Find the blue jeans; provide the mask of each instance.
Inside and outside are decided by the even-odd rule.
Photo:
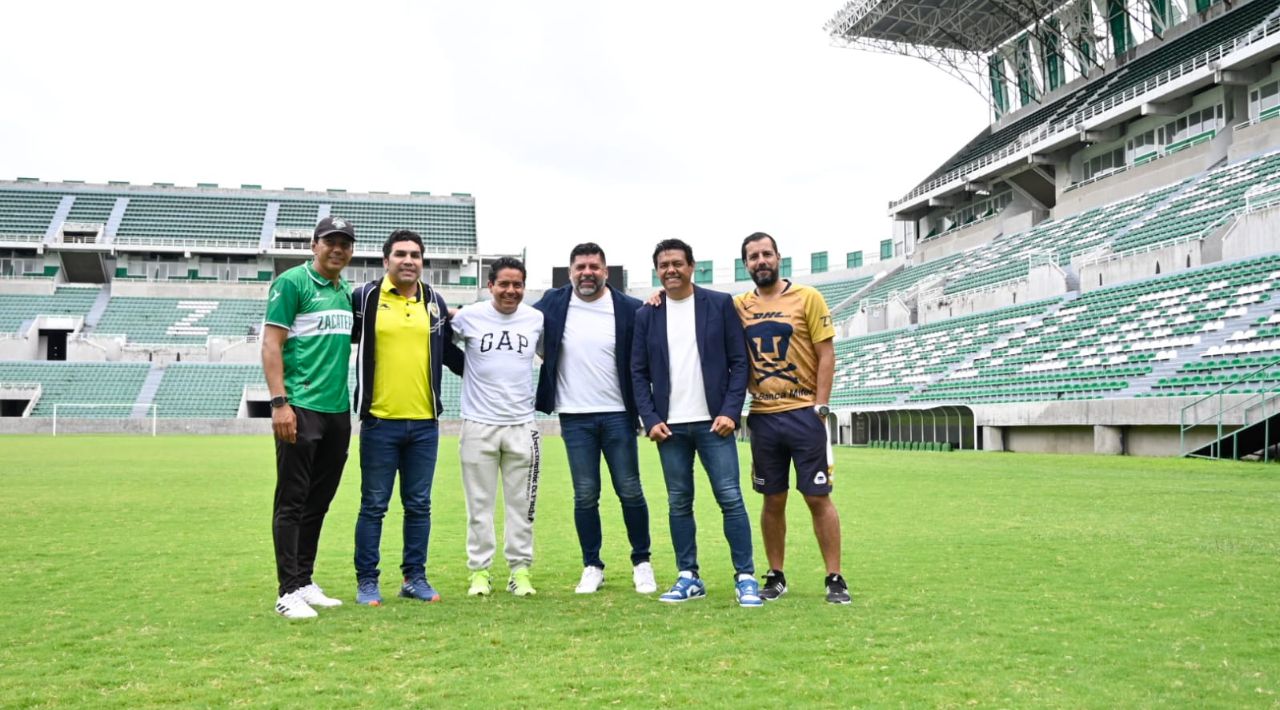
[[[363,419],[360,431],[361,503],[356,525],[354,561],[357,579],[378,578],[380,555],[379,549],[383,519],[387,511],[398,469],[401,479],[400,497],[404,508],[402,570],[405,578],[425,575],[431,516],[431,489],[437,456],[439,429],[437,420],[394,420],[369,417]]]
[[[641,484],[638,460],[636,418],[624,412],[561,414],[559,418],[574,490],[574,518],[581,549],[583,565],[605,568],[600,556],[602,541],[599,501],[602,486],[600,467],[601,453],[607,463],[614,490],[621,503],[623,518],[631,548],[631,562],[633,566],[650,559],[649,515]]]
[[[694,494],[693,463],[695,451],[707,473],[714,496],[722,512],[724,536],[729,545],[733,566],[737,574],[754,574],[752,543],[749,521],[741,493],[736,439],[732,435],[722,437],[711,431],[711,420],[669,425],[673,435],[657,445],[668,492],[670,529],[678,571],[697,571],[696,525],[693,514]]]

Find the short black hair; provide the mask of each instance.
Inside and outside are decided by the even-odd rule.
[[[488,277],[488,283],[491,285],[495,283],[499,272],[504,269],[515,269],[521,272],[522,281],[527,281],[527,275],[525,267],[522,261],[514,257],[507,256],[503,256],[492,262]]]
[[[405,229],[399,229],[391,233],[384,242],[382,250],[384,258],[389,258],[393,244],[397,242],[408,241],[416,243],[419,247],[421,251],[425,254],[425,247],[421,236],[415,232]]]
[[[774,253],[778,254],[778,248],[775,239],[769,234],[762,232],[755,232],[745,238],[742,243],[741,250],[741,257],[744,264],[746,260],[746,248],[749,243],[764,239],[770,240]]]
[[[657,244],[653,253],[653,262],[656,269],[657,265],[657,257],[661,252],[669,250],[683,250],[687,261],[690,265],[694,264],[693,252],[691,246],[679,239],[666,239],[661,241]]]
[[[587,242],[576,245],[571,251],[570,256],[570,265],[579,256],[599,255],[602,262],[608,263],[604,251],[598,244],[591,242]]]

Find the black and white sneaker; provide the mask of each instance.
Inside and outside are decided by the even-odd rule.
[[[766,601],[771,601],[776,600],[787,592],[787,587],[785,577],[782,571],[770,569],[764,576],[760,591],[760,597]]]
[[[828,575],[824,581],[826,592],[826,602],[834,604],[847,604],[851,603],[851,599],[846,581],[839,573]]]
[[[275,606],[276,613],[288,619],[306,619],[318,617],[317,613],[303,598],[301,590],[295,590],[279,597]]]

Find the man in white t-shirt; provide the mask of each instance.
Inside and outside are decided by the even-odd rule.
[[[599,245],[589,242],[575,246],[570,255],[569,284],[546,292],[534,307],[546,315],[546,332],[536,400],[537,410],[550,414],[557,411],[574,491],[574,520],[582,554],[583,572],[575,591],[580,594],[595,593],[605,581],[605,566],[601,553],[603,535],[599,507],[602,484],[601,457],[606,461],[630,545],[634,587],[638,593],[647,594],[657,591],[650,559],[649,511],[641,484],[637,442],[638,415],[633,394],[630,363],[635,314],[642,302],[608,286],[605,253]]]
[[[668,493],[670,529],[679,572],[675,584],[658,600],[673,603],[699,599],[707,594],[699,574],[693,506],[694,496],[693,460],[696,453],[708,476],[713,494],[722,512],[724,533],[730,549],[738,604],[746,608],[763,606],[754,572],[750,524],[740,490],[737,445],[733,436],[744,404],[749,364],[742,325],[729,294],[694,287],[692,279],[694,261],[691,247],[682,241],[672,238],[658,243],[652,260],[664,287],[660,305],[646,305],[637,311],[632,352],[632,380],[637,407],[647,435],[657,445]]]
[[[493,263],[487,280],[493,300],[471,304],[458,311],[452,321],[456,340],[465,346],[465,363],[460,410],[463,422],[459,448],[468,521],[467,548],[471,595],[487,595],[492,591],[489,568],[496,550],[494,519],[499,480],[506,507],[504,553],[510,569],[508,590],[517,596],[535,595],[529,574],[533,558],[533,529],[540,463],[540,436],[534,421],[533,361],[543,334],[543,314],[522,303],[526,271],[520,260],[504,256]]]

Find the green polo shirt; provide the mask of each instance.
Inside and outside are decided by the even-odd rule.
[[[350,286],[344,278],[336,285],[316,272],[310,262],[285,271],[273,282],[269,291],[265,323],[287,329],[288,335],[283,350],[283,366],[286,392],[292,405],[322,413],[341,413],[349,411],[348,371],[353,321]]]

